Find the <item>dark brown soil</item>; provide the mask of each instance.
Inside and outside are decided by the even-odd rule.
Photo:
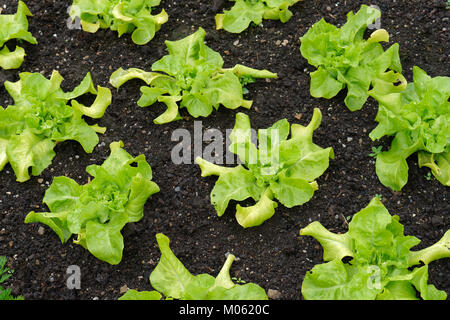
[[[192,273],[217,273],[225,260],[225,253],[231,252],[239,258],[232,267],[232,276],[281,292],[281,299],[303,299],[300,291],[303,275],[315,265],[322,262],[322,249],[313,238],[299,236],[299,229],[317,219],[333,232],[343,232],[347,230],[345,217],[352,215],[367,205],[371,198],[379,193],[391,214],[398,214],[407,234],[416,236],[422,240],[420,248],[436,243],[449,227],[449,192],[437,180],[426,180],[427,168],[418,169],[416,157],[410,157],[409,181],[401,193],[394,193],[380,184],[375,173],[374,160],[369,155],[374,144],[367,135],[375,126],[376,103],[370,99],[362,111],[352,113],[343,105],[344,93],[331,100],[315,99],[309,95],[309,72],[314,70],[299,53],[299,39],[311,25],[322,17],[334,24],[340,25],[345,22],[347,11],[358,10],[363,1],[344,1],[306,0],[292,8],[294,16],[287,24],[265,20],[262,26],[250,28],[238,36],[214,29],[214,14],[231,5],[229,1],[185,0],[163,0],[161,5],[170,15],[169,21],[148,45],[138,46],[132,43],[130,36],[117,37],[117,33],[105,30],[90,34],[77,30],[70,30],[66,27],[68,0],[28,0],[27,4],[34,15],[30,20],[30,30],[40,43],[36,46],[25,44],[27,58],[19,72],[40,72],[49,77],[53,69],[60,71],[65,80],[62,85],[67,91],[78,84],[87,72],[91,72],[96,83],[107,87],[110,74],[119,67],[137,67],[150,70],[152,63],[165,54],[164,39],[176,40],[191,33],[201,26],[207,31],[207,44],[222,54],[227,67],[240,63],[251,67],[268,69],[279,74],[279,79],[268,81],[262,80],[248,86],[248,99],[254,99],[254,108],[248,111],[254,128],[264,128],[284,117],[292,123],[308,124],[315,106],[322,110],[323,121],[315,136],[315,142],[323,147],[333,146],[336,156],[326,173],[318,180],[320,187],[311,201],[300,207],[288,209],[280,205],[274,217],[258,228],[242,229],[234,218],[234,202],[222,218],[217,217],[208,197],[216,178],[201,178],[198,165],[174,165],[170,158],[171,149],[178,143],[171,141],[172,130],[184,127],[193,132],[193,118],[165,125],[155,125],[152,121],[164,108],[159,104],[143,110],[136,105],[141,83],[133,80],[114,92],[113,102],[99,124],[109,128],[92,154],[86,154],[76,142],[67,142],[57,145],[54,162],[43,174],[24,183],[18,183],[9,165],[0,173],[0,255],[6,255],[16,274],[6,283],[14,292],[28,299],[117,299],[122,286],[143,290],[151,289],[148,278],[161,255],[155,243],[155,233],[162,232],[170,238],[173,251]],[[54,176],[65,175],[85,184],[89,178],[84,168],[92,163],[100,164],[109,154],[109,142],[123,140],[128,152],[134,155],[145,154],[154,171],[154,179],[162,189],[146,203],[144,219],[125,230],[125,248],[122,262],[115,267],[98,260],[80,246],[71,243],[61,244],[56,236],[47,226],[43,235],[38,234],[39,224],[24,224],[23,219],[30,210],[46,211],[41,199]],[[444,1],[401,0],[393,1],[383,0],[366,3],[378,5],[382,11],[382,26],[391,33],[391,42],[398,42],[405,76],[412,81],[412,66],[418,65],[432,76],[449,75],[449,24],[450,10],[446,10]],[[430,282],[450,294],[450,265],[447,259],[430,264]],[[228,129],[233,127],[236,111],[221,108],[208,118],[201,119],[204,128]],[[80,265],[82,274],[81,290],[66,289],[66,270],[69,265]],[[16,0],[1,0],[4,13],[16,12]],[[0,72],[1,80],[18,80],[18,70]],[[12,102],[2,85],[0,89],[0,105],[5,106]]]

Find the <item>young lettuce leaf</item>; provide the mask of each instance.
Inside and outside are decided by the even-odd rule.
[[[119,37],[126,33],[132,33],[132,41],[139,45],[144,45],[154,38],[156,32],[160,30],[161,26],[168,21],[168,14],[163,10],[158,15],[152,15],[153,8],[160,5],[161,0],[74,0],[69,14],[72,19],[80,18],[82,29],[87,32],[94,33],[101,29],[110,29],[118,32]]]
[[[198,157],[195,162],[200,166],[203,177],[215,175],[219,177],[211,193],[211,201],[218,215],[222,216],[228,206],[230,200],[242,201],[251,197],[257,204],[247,207],[236,206],[236,217],[239,224],[245,228],[259,225],[273,216],[278,205],[274,198],[288,208],[304,204],[310,200],[318,186],[315,180],[322,175],[329,165],[329,159],[334,157],[333,149],[330,147],[323,149],[312,142],[314,132],[321,123],[322,115],[319,108],[315,108],[311,122],[306,127],[296,124],[290,125],[286,119],[278,121],[270,128],[258,130],[259,148],[252,142],[252,132],[249,117],[241,112],[236,115],[235,127],[230,135],[231,144],[229,150],[237,155],[243,164],[236,167],[221,167]],[[291,138],[287,139],[290,131]]]
[[[256,25],[260,25],[263,19],[279,20],[283,23],[288,22],[293,15],[289,8],[301,0],[229,0],[236,2],[230,10],[225,10],[223,14],[217,14],[215,18],[217,30],[223,29],[231,33],[240,33],[249,27],[252,22]]]
[[[110,146],[111,153],[101,166],[97,165],[89,165],[86,170],[95,179],[84,185],[79,185],[73,180],[64,176],[56,177],[50,187],[46,192],[43,201],[49,208],[50,212],[31,212],[26,216],[25,223],[33,223],[40,222],[45,224],[55,231],[63,244],[74,234],[78,235],[74,243],[81,245],[88,250],[97,258],[112,264],[117,264],[121,261],[124,244],[121,230],[128,222],[136,222],[142,219],[144,206],[148,198],[153,194],[159,192],[159,187],[152,181],[152,171],[143,154],[134,158],[122,148],[123,142],[112,142]]]
[[[244,100],[241,79],[258,78],[276,78],[277,75],[265,70],[257,70],[240,65],[234,67],[230,69],[223,69],[224,62],[220,54],[214,51],[204,43],[205,31],[200,27],[197,32],[183,39],[176,41],[165,41],[169,54],[152,64],[152,72],[148,72],[134,68],[126,70],[120,68],[111,75],[110,82],[114,88],[118,88],[124,83],[132,79],[140,79],[146,82],[148,86],[141,86],[142,95],[137,104],[141,107],[146,107],[152,105],[157,101],[166,104],[167,110],[153,121],[157,124],[163,124],[181,119],[179,108],[185,107],[192,117],[207,117],[212,113],[213,108],[218,109],[220,104],[230,109],[235,109],[239,107],[250,108],[253,101]]]
[[[109,89],[98,86],[97,91],[94,86],[89,72],[80,84],[71,92],[64,92],[60,87],[63,79],[57,71],[53,71],[52,75],[49,80],[39,73],[19,73],[20,80],[14,83],[6,81],[4,86],[15,102],[4,110],[0,105],[0,172],[9,161],[18,181],[23,182],[30,178],[29,168],[32,167],[32,175],[38,175],[51,164],[52,160],[55,155],[54,148],[57,143],[68,140],[74,140],[79,142],[87,153],[91,153],[99,141],[97,133],[104,133],[106,129],[101,127],[88,125],[82,117],[86,116],[97,119],[102,117],[106,109],[111,104],[111,93]],[[75,99],[87,93],[98,95],[91,107],[86,107],[79,103]],[[67,105],[71,100],[71,106]]]
[[[150,276],[150,282],[152,286],[156,291],[149,291],[139,292],[135,290],[129,290],[118,300],[161,300],[161,292],[168,299],[191,300],[267,300],[268,298],[264,289],[253,283],[247,283],[243,285],[235,284],[232,280],[229,273],[232,264],[235,258],[233,254],[229,254],[221,270],[216,278],[208,274],[203,274],[195,275],[191,274],[174,254],[169,246],[170,240],[163,234],[159,233],[156,236],[161,253],[160,261]]]
[[[9,289],[3,288],[1,284],[11,277],[14,272],[14,270],[10,270],[6,265],[7,261],[6,257],[2,256],[0,256],[0,301],[5,300],[24,300],[23,296],[19,296],[15,297],[11,294],[11,289]]]
[[[429,247],[415,252],[410,249],[421,242],[418,238],[404,235],[404,227],[399,222],[399,216],[391,216],[379,199],[375,196],[367,207],[355,214],[349,224],[348,232],[343,234],[336,234],[329,231],[317,221],[300,230],[300,234],[314,237],[323,246],[323,259],[328,262],[317,265],[305,275],[302,285],[302,294],[306,300],[418,300],[416,293],[419,292],[422,299],[427,300],[446,300],[446,292],[436,289],[434,285],[428,284],[428,264],[434,260],[450,257],[450,229],[446,232],[441,240]],[[343,257],[351,257],[349,262],[342,261]]]
[[[33,16],[23,1],[19,1],[16,14],[2,15],[0,10],[0,68],[7,69],[17,69],[22,65],[25,55],[25,50],[17,45],[14,51],[12,51],[4,44],[8,41],[14,39],[26,41],[32,44],[37,44],[37,41],[28,30],[28,23],[27,16]]]
[[[450,104],[449,100],[450,94],[450,77],[438,77],[432,78],[416,65],[413,69],[413,77],[414,83],[409,83],[405,91],[386,94],[385,84],[376,82],[374,88],[369,94],[379,102],[379,107],[376,119],[378,125],[370,134],[371,140],[377,140],[385,136],[393,136],[391,147],[388,151],[382,152],[376,157],[376,173],[382,184],[398,192],[408,181],[408,167],[406,159],[414,153],[418,152],[419,167],[425,166],[430,168],[434,176],[445,186],[450,186]]]
[[[385,51],[379,42],[389,42],[389,35],[386,30],[381,29],[374,31],[367,41],[363,37],[367,26],[381,16],[380,10],[363,5],[357,13],[349,12],[347,16],[347,21],[340,29],[328,23],[323,19],[313,25],[304,36],[300,38],[301,42],[300,50],[303,57],[311,64],[319,69],[311,73],[311,79],[310,92],[313,97],[330,99],[335,96],[346,87],[348,91],[345,101],[346,106],[352,111],[359,110],[363,107],[369,95],[370,86],[377,82],[383,83],[393,92],[398,92],[404,90],[406,86],[406,79],[401,75],[402,69],[399,57],[399,45],[395,44]]]

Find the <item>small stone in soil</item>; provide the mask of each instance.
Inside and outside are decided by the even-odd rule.
[[[271,299],[280,299],[281,297],[281,292],[277,290],[271,289],[269,289],[267,293],[268,297]]]
[[[124,285],[120,288],[120,293],[123,294],[127,292],[129,288],[128,288],[126,284]]]

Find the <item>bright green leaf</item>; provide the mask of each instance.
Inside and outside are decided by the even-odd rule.
[[[414,251],[410,249],[419,244],[420,240],[412,236],[404,236],[404,226],[400,224],[398,216],[391,216],[379,199],[375,196],[367,207],[355,214],[349,224],[348,232],[341,234],[336,234],[327,230],[317,221],[300,230],[300,234],[312,236],[322,245],[324,252],[323,259],[330,262],[317,265],[305,275],[302,285],[302,295],[309,300],[356,300],[360,299],[369,300],[415,300],[417,291],[424,300],[446,300],[446,294],[428,283],[428,264],[434,260],[450,257],[449,243],[450,231],[446,232],[442,239],[434,245],[418,251]],[[351,258],[344,263],[343,257]],[[416,267],[423,262],[424,266]]]
[[[293,123],[292,128],[285,119],[276,122],[272,127],[258,130],[258,147],[253,143],[251,127],[249,117],[241,112],[237,114],[234,128],[229,137],[231,142],[229,150],[238,155],[243,164],[232,168],[218,166],[198,157],[196,161],[202,171],[202,176],[218,175],[219,177],[211,193],[211,201],[219,217],[224,214],[230,200],[241,201],[251,197],[257,204],[246,207],[236,206],[236,216],[238,223],[245,228],[259,225],[273,216],[278,205],[274,198],[289,208],[303,204],[311,199],[318,186],[315,180],[329,167],[329,159],[335,157],[332,148],[324,149],[313,143],[313,133],[319,126],[322,118],[320,110],[316,108],[312,119],[307,127]],[[291,129],[291,138],[287,138]]]
[[[24,2],[19,0],[16,14],[0,14],[0,25],[2,26],[0,30],[0,68],[7,69],[16,69],[20,67],[24,61],[25,53],[24,49],[18,46],[17,45],[15,50],[11,52],[5,44],[7,42],[14,39],[26,41],[32,44],[37,44],[37,41],[28,30],[28,22],[27,17],[32,15]]]
[[[364,32],[369,24],[373,23],[381,14],[379,10],[363,5],[357,13],[349,12],[347,16],[347,22],[339,29],[322,19],[311,27],[304,36],[300,37],[301,43],[300,50],[303,57],[311,64],[319,69],[311,73],[311,82],[310,91],[312,96],[329,99],[337,95],[343,89],[347,87],[348,91],[345,101],[346,106],[352,111],[361,109],[369,96],[369,89],[380,79],[385,82],[385,89],[389,87],[393,93],[399,89],[392,85],[400,80],[402,89],[406,86],[406,79],[400,74],[402,70],[399,57],[398,44],[395,44],[385,52],[379,42],[389,40],[389,36],[385,30],[376,30],[368,40],[363,39]]]
[[[123,142],[112,142],[110,146],[111,153],[101,166],[97,165],[90,166],[85,170],[94,177],[90,182],[84,185],[79,185],[71,179],[66,177],[56,177],[46,193],[43,201],[49,206],[50,212],[39,213],[32,212],[27,215],[25,222],[30,223],[40,222],[46,224],[56,232],[62,242],[66,242],[73,234],[77,234],[77,238],[74,242],[83,246],[99,259],[112,264],[117,264],[121,261],[124,243],[121,231],[126,224],[132,222],[138,222],[143,216],[145,203],[152,194],[159,192],[159,188],[152,180],[152,172],[143,154],[135,158],[122,148]]]
[[[160,5],[160,1],[150,0],[74,0],[69,14],[72,19],[81,18],[81,25],[84,31],[94,33],[101,29],[110,29],[118,32],[119,37],[125,33],[132,33],[132,41],[140,46],[146,44],[154,38],[156,32],[160,30],[161,26],[168,21],[168,14],[163,10],[158,14],[151,14],[155,7]]]
[[[114,87],[118,88],[126,82],[132,79],[140,79],[146,82],[147,86],[141,86],[142,95],[138,102],[140,107],[148,107],[160,101],[167,106],[167,110],[153,121],[158,124],[162,124],[182,119],[179,113],[179,108],[186,108],[188,113],[195,118],[208,116],[221,105],[229,109],[236,109],[240,107],[250,108],[253,102],[243,99],[243,84],[241,80],[245,77],[258,78],[276,78],[277,75],[266,70],[258,70],[240,65],[227,69],[223,68],[224,61],[219,53],[214,51],[205,44],[206,31],[200,27],[196,32],[182,39],[175,41],[165,41],[169,54],[152,64],[152,72],[148,72],[135,68],[125,70],[120,68],[111,75],[110,82]]]
[[[225,10],[223,14],[217,14],[215,18],[217,30],[222,29],[232,33],[240,33],[249,27],[251,23],[258,25],[262,23],[263,19],[279,20],[283,23],[289,21],[292,16],[292,12],[288,8],[301,0],[230,0],[236,2],[230,10]]]
[[[87,153],[91,153],[99,141],[97,133],[101,133],[106,130],[95,125],[90,127],[82,116],[88,116],[94,118],[100,118],[111,103],[111,90],[99,86],[97,91],[94,86],[89,72],[80,84],[71,92],[64,92],[60,86],[63,80],[62,76],[54,70],[49,80],[41,74],[24,72],[19,74],[20,80],[16,82],[5,81],[5,87],[7,91],[14,100],[14,104],[4,109],[0,107],[0,171],[9,162],[15,173],[18,181],[22,182],[30,179],[29,168],[32,168],[32,175],[38,175],[50,165],[55,154],[53,150],[56,143],[71,140],[78,141]],[[74,99],[87,93],[96,94],[96,99],[90,108],[83,106]]]

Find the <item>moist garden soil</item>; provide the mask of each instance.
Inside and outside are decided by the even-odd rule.
[[[65,142],[58,145],[52,165],[41,174],[24,183],[18,183],[9,164],[0,174],[0,254],[9,257],[8,265],[16,271],[6,285],[26,299],[117,299],[126,288],[150,291],[149,276],[161,256],[155,240],[155,234],[161,232],[170,237],[172,250],[192,273],[218,274],[228,251],[238,257],[231,269],[232,276],[279,292],[279,299],[302,299],[301,285],[304,274],[315,265],[323,262],[321,246],[312,238],[299,235],[299,230],[317,219],[332,232],[346,232],[350,217],[366,206],[375,195],[380,195],[390,213],[399,215],[407,234],[422,239],[419,249],[437,242],[449,227],[449,191],[435,179],[427,179],[428,168],[418,168],[416,156],[409,158],[409,181],[401,192],[394,192],[380,184],[375,173],[375,160],[369,156],[372,146],[389,145],[390,139],[372,143],[368,135],[375,126],[377,105],[371,97],[362,110],[352,113],[344,105],[345,92],[330,100],[312,98],[309,92],[309,73],[315,70],[299,53],[299,39],[312,25],[323,17],[329,22],[339,26],[346,22],[346,13],[351,10],[357,11],[362,3],[378,5],[382,13],[381,25],[391,33],[391,44],[398,41],[405,77],[412,82],[412,67],[416,64],[432,76],[449,75],[449,24],[450,10],[445,9],[445,1],[399,0],[395,1],[343,1],[306,0],[291,8],[294,14],[290,22],[266,21],[237,35],[215,30],[214,15],[233,4],[228,1],[162,0],[161,6],[171,17],[149,44],[142,46],[134,45],[129,34],[118,38],[116,32],[104,29],[92,34],[67,27],[68,9],[72,1],[50,0],[30,0],[26,3],[34,15],[29,19],[31,31],[38,41],[38,45],[23,44],[27,54],[26,61],[19,70],[1,71],[0,80],[18,81],[18,72],[40,72],[48,77],[57,69],[65,79],[62,88],[71,91],[90,71],[96,84],[110,87],[113,91],[113,102],[99,124],[108,128],[92,154],[86,154],[77,142]],[[314,137],[315,142],[322,147],[333,146],[336,156],[323,176],[318,179],[319,189],[307,204],[289,209],[279,205],[274,216],[259,227],[244,229],[237,223],[234,214],[236,203],[232,202],[223,217],[217,216],[208,198],[217,178],[201,178],[199,166],[193,164],[176,165],[171,160],[171,151],[178,142],[170,140],[174,129],[184,128],[193,133],[195,120],[202,121],[203,129],[218,128],[225,134],[225,130],[233,128],[236,112],[243,111],[249,114],[253,128],[265,128],[284,117],[291,123],[308,124],[316,106],[323,112],[323,120]],[[85,249],[70,242],[62,245],[55,233],[43,224],[24,224],[24,218],[29,211],[47,211],[41,200],[55,176],[65,175],[84,185],[90,179],[84,168],[91,164],[101,164],[109,154],[109,143],[122,139],[127,151],[134,155],[145,154],[154,172],[154,180],[162,189],[146,202],[144,218],[137,223],[129,225],[123,230],[125,245],[122,263],[114,266],[98,260]],[[177,40],[194,32],[200,26],[207,31],[207,44],[224,56],[225,67],[231,67],[238,63],[278,73],[279,79],[264,80],[248,85],[249,93],[246,98],[255,101],[251,110],[229,110],[222,107],[207,118],[193,119],[182,109],[183,120],[164,125],[155,125],[152,120],[165,109],[160,103],[145,109],[137,106],[142,82],[134,80],[115,90],[108,83],[111,73],[120,67],[135,67],[150,70],[152,64],[166,54],[165,40]],[[444,259],[430,264],[430,282],[450,294],[450,261]],[[70,290],[66,287],[67,269],[71,264],[81,267],[81,290]],[[15,13],[17,0],[1,0],[2,13]],[[5,107],[13,102],[2,85],[0,89],[0,105]]]

